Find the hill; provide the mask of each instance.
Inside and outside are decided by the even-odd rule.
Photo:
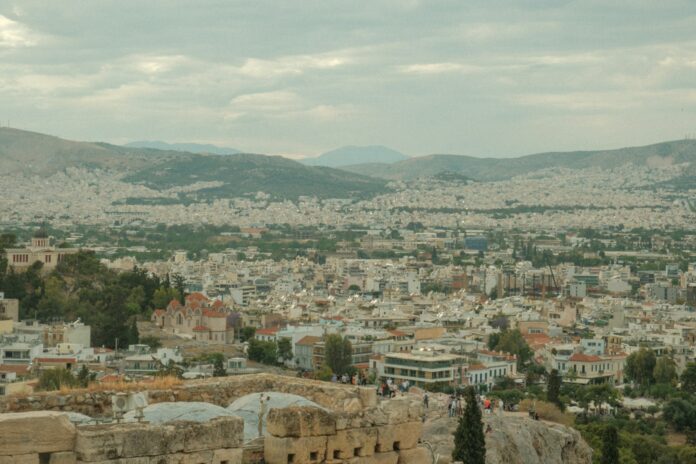
[[[218,186],[179,195],[182,201],[202,200],[231,197],[263,191],[275,197],[294,198],[304,195],[334,198],[369,196],[386,191],[386,181],[324,167],[311,167],[282,157],[248,154],[237,154],[222,156],[167,150],[118,146],[104,143],[74,142],[38,133],[0,127],[0,173],[49,176],[71,167],[91,169],[108,169],[126,182],[142,184],[157,190],[186,186],[200,182],[216,182]],[[165,198],[169,202],[177,199]]]
[[[207,153],[207,154],[224,155],[228,155],[241,153],[241,151],[234,148],[222,147],[210,144],[184,143],[170,143],[159,141],[135,141],[124,145],[125,147],[138,148],[147,148],[161,150],[179,151],[184,152],[200,154]]]
[[[391,164],[377,163],[360,164],[343,167],[347,171],[365,174],[386,179],[397,179],[406,180],[421,177],[430,177],[443,172],[459,173],[467,177],[478,180],[500,180],[546,168],[558,168],[579,169],[595,167],[606,169],[627,164],[655,166],[666,164],[676,164],[696,161],[696,140],[681,140],[660,143],[641,147],[632,147],[610,150],[566,152],[553,152],[529,155],[515,158],[482,158],[458,155],[432,155],[414,158]]]
[[[377,145],[379,146],[346,146],[329,151],[315,158],[307,158],[300,161],[304,164],[314,166],[340,167],[357,164],[368,163],[381,163],[388,164],[409,159],[406,155],[390,148]]]
[[[178,152],[135,149],[102,143],[80,142],[69,141],[53,136],[10,128],[0,128],[0,172],[10,174],[21,173],[47,176],[64,170],[69,167],[77,167],[128,170],[135,170],[150,165],[154,162],[163,162],[181,156]]]
[[[262,191],[276,197],[293,198],[304,195],[331,198],[337,198],[369,196],[386,191],[385,181],[326,167],[312,167],[278,156],[269,156],[250,154],[239,154],[222,157],[210,155],[195,155],[144,169],[125,178],[128,182],[142,184],[154,189],[160,190],[200,182],[221,182],[220,186],[202,189],[190,194],[200,199],[232,197]]]

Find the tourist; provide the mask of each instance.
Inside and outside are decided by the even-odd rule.
[[[423,402],[425,409],[428,409],[429,405],[429,399],[427,391],[424,395],[423,400]]]

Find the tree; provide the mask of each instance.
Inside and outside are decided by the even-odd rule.
[[[84,388],[88,387],[90,382],[95,380],[97,374],[96,372],[92,373],[89,370],[86,365],[83,364],[78,373],[76,377],[76,382],[79,386]]]
[[[653,376],[656,383],[667,384],[672,384],[678,378],[675,361],[670,356],[662,356],[657,359],[653,372]]]
[[[61,389],[63,387],[76,387],[77,381],[70,371],[62,368],[57,369],[52,369],[44,370],[40,375],[37,387],[38,390],[47,391],[52,391]]]
[[[180,301],[181,297],[178,291],[171,287],[159,287],[154,293],[152,300],[152,304],[155,309],[165,309],[172,300]]]
[[[281,337],[277,343],[278,353],[278,357],[283,361],[290,360],[293,356],[292,343],[290,338],[285,337]]]
[[[227,371],[226,371],[224,363],[225,359],[223,353],[212,353],[209,358],[213,365],[213,377],[222,377],[227,375]]]
[[[522,368],[533,356],[533,352],[524,339],[518,329],[502,331],[495,345],[491,348],[498,351],[502,351],[516,355],[518,368]]]
[[[253,338],[249,341],[248,352],[248,358],[253,361],[271,365],[277,364],[278,355],[276,342],[272,341],[264,341]]]
[[[602,450],[600,464],[619,464],[619,435],[616,427],[612,425],[608,425],[604,430],[602,438]]]
[[[645,348],[641,348],[640,350],[629,355],[626,360],[625,374],[628,379],[633,381],[641,386],[648,386],[654,382],[653,372],[656,364],[656,359],[655,354],[652,350]]]
[[[485,464],[486,447],[480,408],[477,403],[474,387],[467,387],[464,394],[465,404],[465,410],[463,415],[460,419],[454,435],[454,449],[452,453],[452,460],[464,462],[468,464]]]
[[[179,295],[179,300],[182,305],[185,304],[185,281],[184,277],[178,274],[174,274],[172,278],[174,286]]]
[[[552,403],[556,405],[561,409],[563,409],[563,405],[560,399],[561,378],[557,369],[552,369],[548,375],[547,384],[547,400]]]
[[[344,338],[337,334],[330,334],[325,339],[325,361],[334,373],[341,375],[347,373],[352,365],[352,344],[348,339]]]
[[[239,338],[240,336],[240,342],[245,342],[251,340],[255,336],[256,328],[248,326],[247,327],[243,327],[241,328]]]
[[[681,389],[684,391],[692,394],[696,393],[696,363],[692,362],[687,364],[685,369],[681,376]]]
[[[163,345],[162,344],[159,338],[152,336],[146,336],[140,338],[139,343],[142,344],[147,345],[154,351],[161,347]]]

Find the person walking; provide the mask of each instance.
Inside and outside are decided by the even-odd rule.
[[[429,397],[427,392],[424,393],[423,402],[425,409],[428,409],[429,405]]]

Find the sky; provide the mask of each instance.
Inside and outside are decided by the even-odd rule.
[[[2,124],[70,139],[124,143],[135,140],[212,143],[257,153],[280,154],[292,157],[313,156],[342,145],[386,145],[412,156],[440,153],[503,157],[548,151],[566,151],[642,145],[696,135],[696,1],[690,0],[367,0],[248,0],[112,0],[76,1],[0,0],[0,118]]]

